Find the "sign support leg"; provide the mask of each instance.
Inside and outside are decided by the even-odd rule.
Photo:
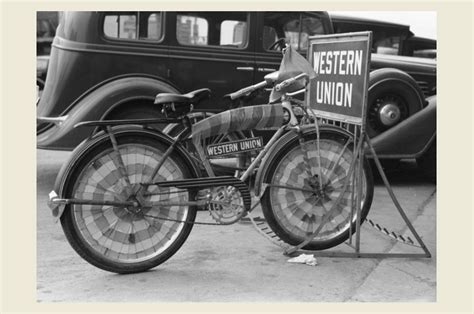
[[[400,214],[415,238],[418,242],[425,253],[426,257],[431,257],[431,254],[419,235],[418,234],[405,213],[402,208],[395,195],[390,185],[383,169],[376,153],[374,149],[368,136],[366,134],[366,142],[370,150],[373,157],[378,170],[381,176],[385,186],[391,198],[397,209]]]
[[[430,258],[431,254],[419,235],[418,234],[398,201],[390,185],[383,169],[368,136],[365,132],[361,132],[354,157],[349,170],[349,174],[344,185],[343,194],[346,189],[351,177],[356,177],[352,185],[356,185],[357,193],[356,198],[356,211],[357,215],[356,219],[355,242],[355,246],[351,246],[355,251],[351,253],[345,252],[330,252],[312,251],[301,249],[306,245],[320,232],[330,216],[337,206],[333,206],[323,217],[322,221],[319,227],[301,243],[297,246],[286,248],[284,255],[290,255],[300,250],[306,252],[316,253],[315,256],[338,257],[359,257],[372,258],[395,257],[399,258],[414,257],[425,257]],[[364,147],[363,143],[366,143],[371,152],[378,170],[386,188],[393,202],[402,218],[424,252],[424,254],[412,253],[362,253],[360,249],[361,229],[361,208],[363,176]],[[335,205],[341,200],[337,199]]]

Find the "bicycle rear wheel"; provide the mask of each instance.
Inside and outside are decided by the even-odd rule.
[[[132,136],[117,136],[119,155],[112,147],[109,140],[105,138],[91,149],[85,152],[76,165],[70,177],[67,192],[68,197],[86,200],[123,202],[137,199],[144,207],[139,209],[124,206],[88,205],[78,204],[68,205],[61,219],[62,227],[69,242],[79,255],[93,265],[105,270],[118,273],[131,273],[144,271],[162,263],[172,256],[183,244],[192,228],[196,213],[195,208],[187,206],[146,206],[149,202],[170,201],[185,202],[194,198],[189,191],[179,191],[175,188],[159,188],[150,185],[143,196],[137,196],[139,188],[143,188],[141,184],[149,182],[167,147],[151,138]],[[156,181],[176,180],[192,177],[181,157],[173,153],[166,160],[152,180]],[[158,217],[177,221],[158,219]],[[123,160],[122,167],[119,158]]]
[[[347,138],[336,133],[321,133],[320,142],[320,153],[319,158],[316,148],[315,133],[305,134],[305,150],[309,153],[306,159],[305,154],[297,140],[285,145],[271,162],[264,182],[269,184],[262,200],[263,213],[270,227],[282,240],[292,245],[297,245],[301,243],[320,226],[326,214],[330,212],[328,221],[312,241],[307,244],[303,249],[318,250],[323,250],[337,245],[348,239],[350,231],[354,232],[356,219],[355,196],[357,192],[353,192],[353,178],[349,171],[350,165],[354,157],[352,144],[347,144]],[[364,159],[362,180],[361,221],[365,219],[369,211],[373,195],[373,178],[368,162]],[[349,178],[345,191],[344,185],[347,178]]]

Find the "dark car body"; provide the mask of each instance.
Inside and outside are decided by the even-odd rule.
[[[373,35],[372,46],[374,53],[405,56],[432,58],[436,58],[436,40],[416,36],[410,31],[410,26],[401,24],[365,18],[331,14],[331,19],[335,33],[341,33],[361,31],[372,31]]]
[[[36,41],[37,47],[36,51],[37,59],[37,85],[39,90],[43,90],[45,84],[50,52],[51,52],[51,47],[59,21],[59,13],[51,11],[37,11],[36,36]]]
[[[89,120],[132,118],[144,118],[161,114],[152,102],[156,94],[162,92],[185,93],[198,88],[211,88],[213,97],[196,110],[218,112],[227,108],[221,99],[224,95],[246,86],[262,81],[265,75],[278,69],[282,56],[280,47],[274,44],[280,38],[284,38],[300,52],[305,55],[308,37],[320,34],[330,34],[335,31],[327,12],[148,12],[64,12],[52,46],[46,86],[37,108],[38,123],[37,130],[37,144],[38,148],[68,150],[73,148],[90,134],[90,130],[72,128],[76,123]],[[425,96],[434,95],[436,86],[436,64],[433,60],[372,54],[371,69],[396,68],[409,74],[423,90]],[[263,94],[256,102],[265,104],[268,100],[268,94]]]

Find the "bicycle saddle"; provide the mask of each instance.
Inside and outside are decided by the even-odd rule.
[[[181,117],[193,110],[193,107],[203,100],[208,99],[211,93],[210,89],[205,88],[193,91],[186,94],[161,93],[155,96],[154,104],[161,106],[162,112],[166,117],[176,118]]]
[[[162,93],[156,95],[155,99],[154,104],[168,104],[172,103],[176,106],[183,105],[197,104],[201,101],[209,98],[211,91],[207,88],[203,88],[190,92],[186,94]]]

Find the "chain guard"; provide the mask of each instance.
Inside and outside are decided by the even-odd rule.
[[[237,178],[229,176],[220,176],[216,177],[200,178],[178,180],[152,183],[160,187],[173,187],[192,190],[196,190],[211,189],[211,195],[208,207],[212,217],[220,224],[230,224],[239,220],[244,214],[250,210],[251,202],[251,197],[250,192],[246,184]]]

